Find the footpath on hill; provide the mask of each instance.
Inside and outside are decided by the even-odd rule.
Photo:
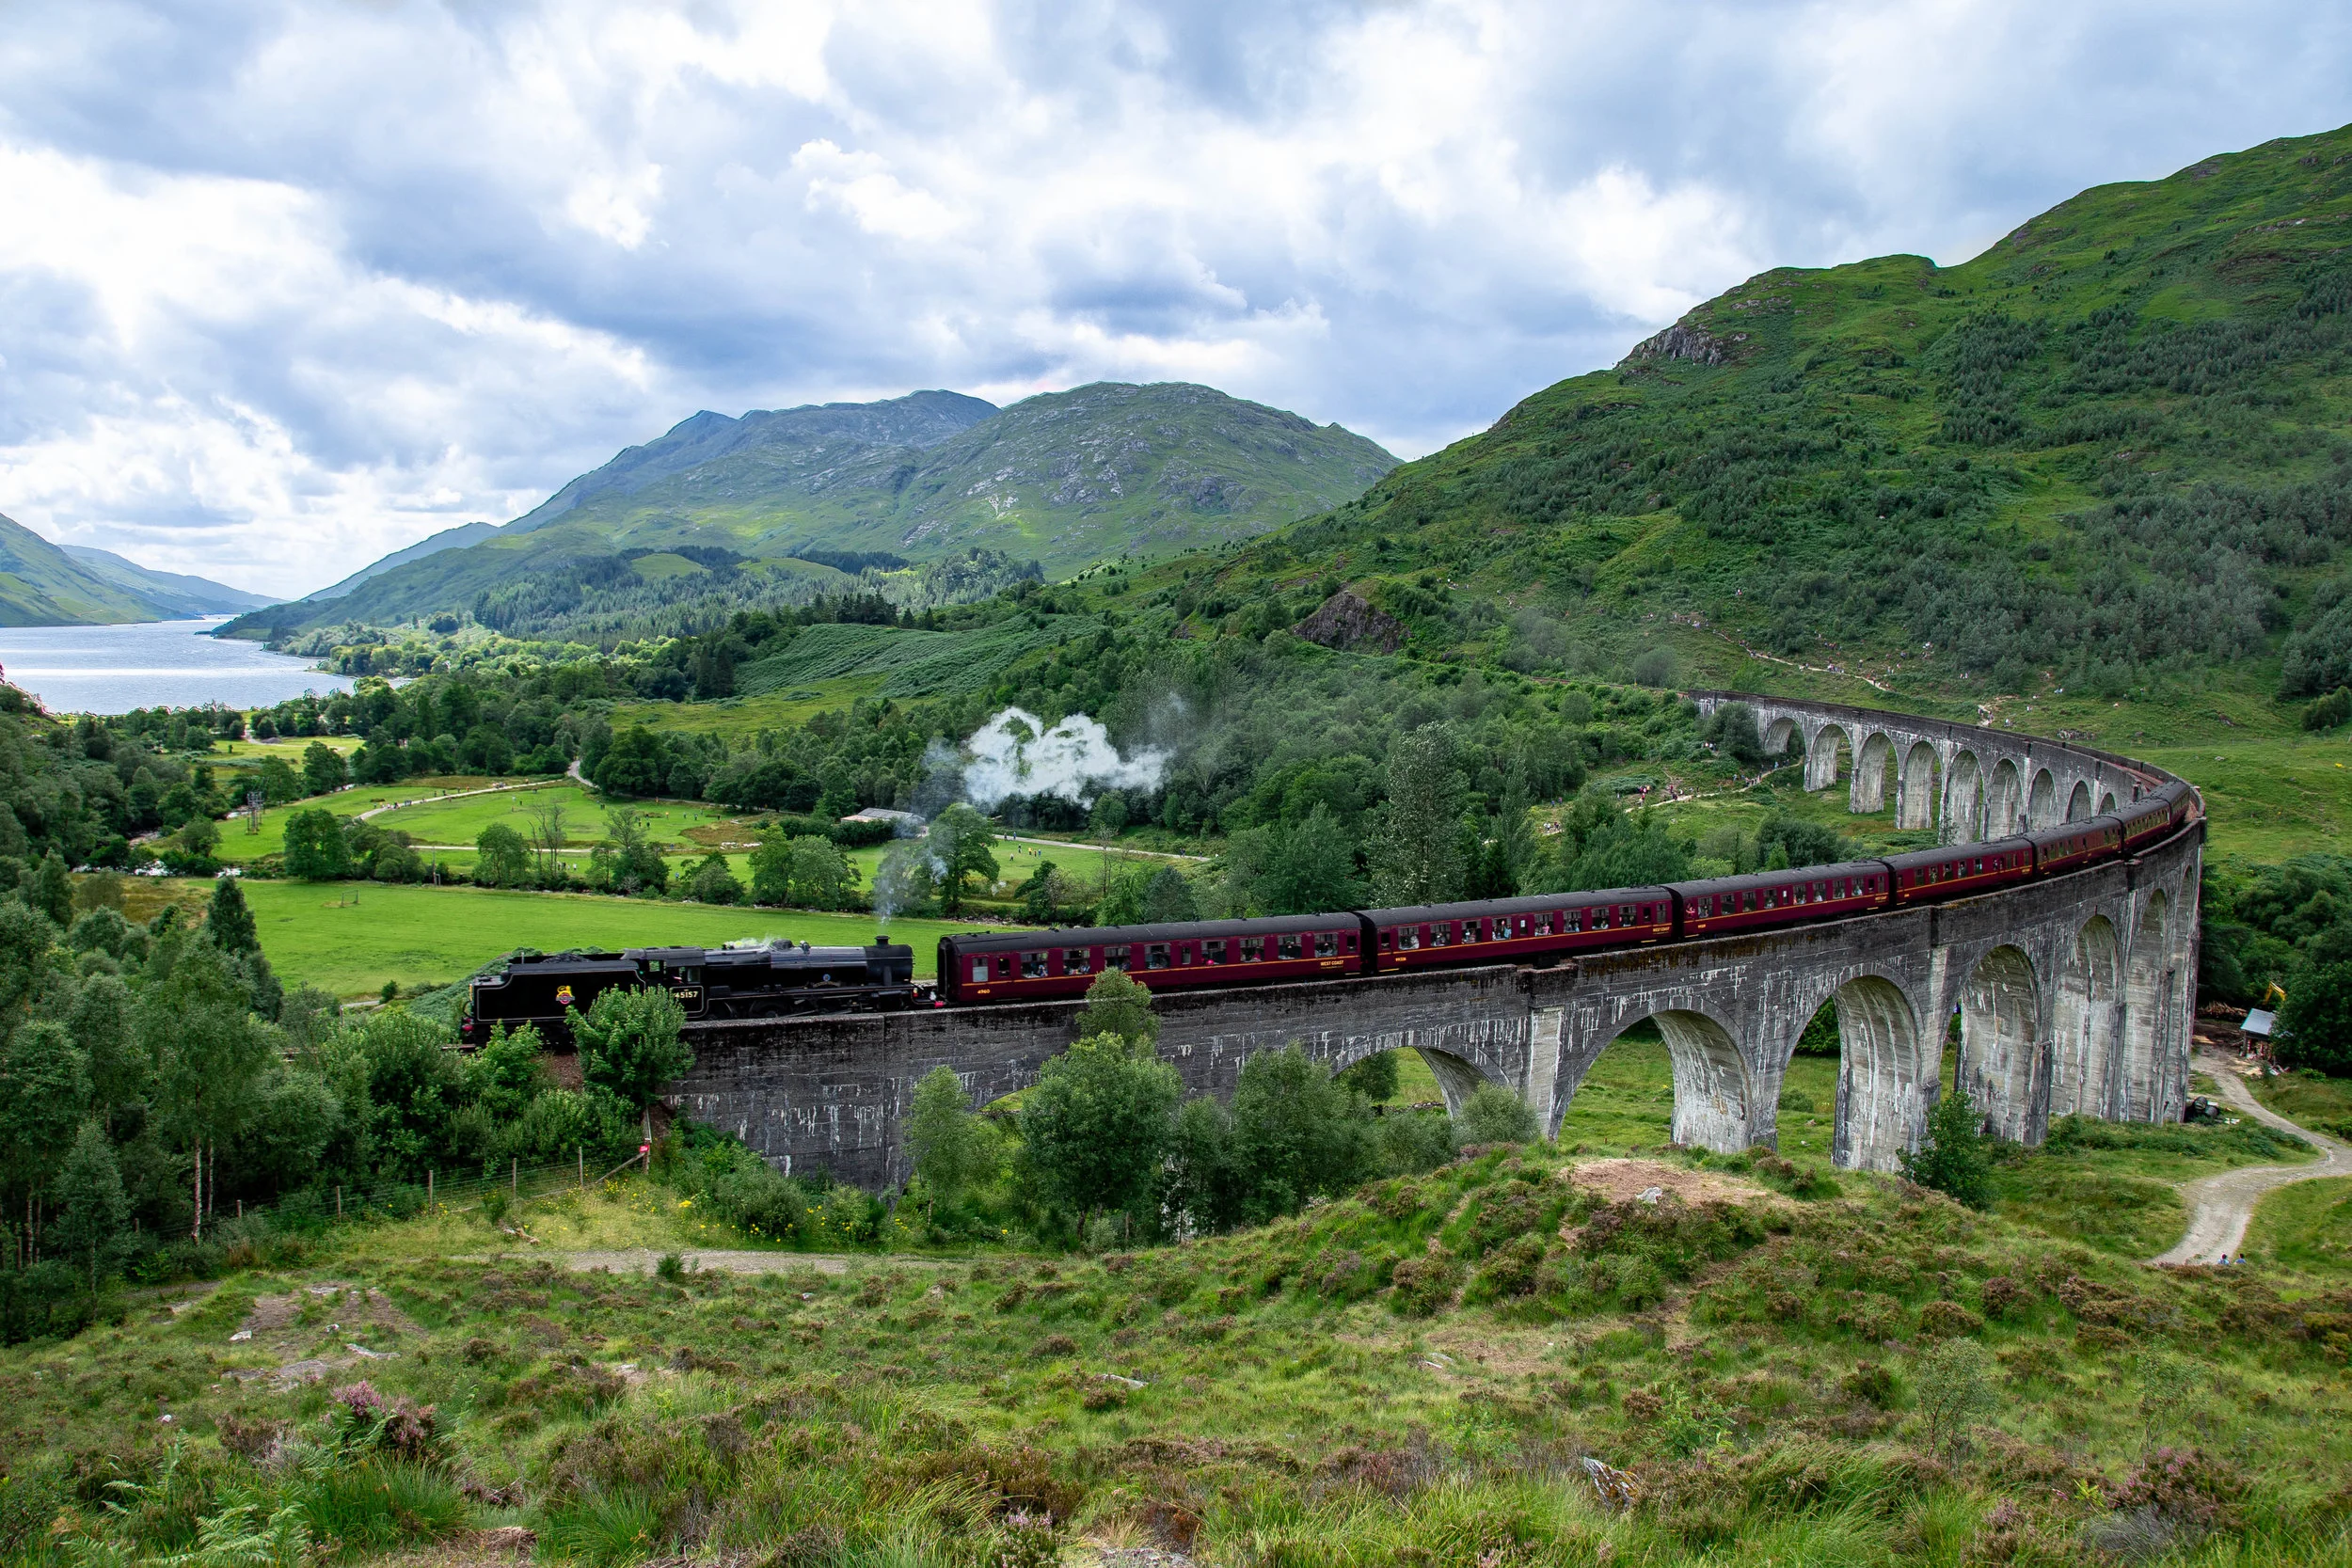
[[[2205,1264],[2240,1253],[2254,1209],[2267,1193],[2292,1183],[2352,1174],[2352,1148],[2308,1130],[2259,1104],[2233,1066],[2217,1056],[2207,1055],[2201,1061],[2233,1108],[2271,1127],[2307,1140],[2321,1155],[2315,1163],[2292,1166],[2258,1166],[2234,1169],[2183,1185],[2180,1192],[2191,1213],[2187,1230],[2180,1243],[2150,1261],[2158,1266]]]

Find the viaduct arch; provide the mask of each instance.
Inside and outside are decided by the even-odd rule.
[[[1959,1016],[1961,1082],[1999,1135],[2032,1145],[2068,1113],[2141,1121],[2178,1119],[2186,1094],[2202,820],[2127,860],[1969,898],[1777,931],[1598,954],[1544,970],[1505,965],[1162,996],[1160,1050],[1194,1093],[1230,1094],[1248,1055],[1296,1042],[1334,1070],[1382,1050],[1417,1049],[1429,1063],[1451,1107],[1490,1083],[1520,1094],[1550,1135],[1606,1046],[1637,1022],[1656,1022],[1674,1064],[1676,1140],[1727,1152],[1774,1143],[1776,1101],[1800,1034],[1823,1004],[1835,1005],[1842,1040],[1833,1149],[1838,1166],[1889,1171],[1918,1144],[1936,1096],[1947,1022]],[[1025,1086],[1075,1033],[1076,1002],[716,1023],[692,1028],[697,1065],[668,1095],[676,1108],[733,1132],[785,1170],[818,1166],[870,1188],[897,1184],[909,1173],[898,1127],[917,1080],[941,1064],[954,1069],[977,1105]],[[1850,810],[1883,811],[1891,786],[1899,819],[1962,844],[2066,820],[2077,803],[2129,801],[2171,781],[2162,770],[2070,743],[1839,705],[1701,691],[1703,710],[1736,699],[1752,706],[1768,749],[1801,748],[1807,788],[1829,789],[1848,766]]]

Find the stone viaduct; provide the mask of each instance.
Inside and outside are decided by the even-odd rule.
[[[1248,1056],[1296,1041],[1335,1069],[1385,1049],[1417,1049],[1455,1107],[1486,1082],[1520,1093],[1551,1134],[1601,1052],[1630,1025],[1654,1019],[1673,1061],[1675,1140],[1727,1152],[1773,1143],[1780,1085],[1800,1035],[1821,1006],[1834,1005],[1842,1040],[1833,1150],[1839,1166],[1890,1171],[1918,1143],[1936,1095],[1948,1021],[1958,1015],[1960,1081],[2000,1135],[2032,1145],[2063,1114],[2141,1121],[2178,1119],[2186,1097],[2202,820],[2129,860],[1952,902],[1756,934],[1594,955],[1549,969],[1498,965],[1423,974],[1247,988],[1159,998],[1160,1048],[1194,1093],[1230,1094]],[[918,1079],[943,1063],[960,1074],[977,1106],[1025,1086],[1073,1037],[1077,1003],[711,1023],[691,1031],[697,1064],[669,1098],[694,1118],[731,1130],[784,1170],[826,1167],[840,1179],[880,1189],[908,1175],[898,1125]],[[1983,728],[1835,705],[1694,692],[1705,711],[1735,700],[1750,705],[1769,751],[1803,743],[1808,789],[1830,789],[1847,772],[1851,811],[1882,811],[1891,783],[1901,823],[1957,844],[2095,814],[2169,782],[2164,771],[2082,747]]]

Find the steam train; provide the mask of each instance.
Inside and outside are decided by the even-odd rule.
[[[552,1041],[569,1039],[569,1016],[612,987],[667,986],[692,1021],[986,1005],[1081,996],[1104,970],[1121,969],[1153,991],[1395,973],[1431,967],[1515,962],[1549,966],[1576,954],[1812,923],[1974,895],[2129,856],[2184,828],[2200,811],[2195,791],[2177,780],[2115,812],[2014,837],[1858,861],[1663,885],[1255,919],[955,935],[939,940],[936,988],[919,988],[913,979],[913,948],[881,940],[866,947],[768,942],[511,956],[502,972],[474,979],[460,1039],[479,1046],[496,1026],[532,1024]]]
[[[722,948],[673,947],[540,954],[521,951],[505,959],[503,972],[476,977],[471,984],[468,1011],[459,1027],[461,1042],[469,1047],[485,1043],[497,1026],[533,1025],[547,1040],[567,1042],[570,1012],[587,1013],[598,994],[612,988],[668,987],[691,1022],[818,1013],[905,1009],[929,998],[913,981],[913,947],[879,940],[870,946],[820,946],[785,942],[736,942]]]
[[[1663,885],[1272,918],[942,937],[938,946],[937,1003],[966,1006],[1080,996],[1105,969],[1121,969],[1153,991],[1392,973],[1427,967],[1515,962],[1547,965],[1587,952],[1811,923],[1973,895],[2132,855],[2186,824],[2199,811],[2193,789],[2177,781],[2115,812],[2014,837],[1866,860]]]

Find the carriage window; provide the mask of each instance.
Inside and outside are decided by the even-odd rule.
[[[1618,906],[1617,915],[1618,919],[1618,924],[1621,927],[1633,926],[1635,912],[1633,905]]]
[[[1164,943],[1147,944],[1146,951],[1147,969],[1152,970],[1164,970],[1169,966],[1169,947]]]
[[[1226,942],[1220,939],[1207,941],[1204,944],[1204,963],[1211,965],[1220,965],[1226,963]]]
[[[1418,949],[1421,945],[1421,928],[1417,927],[1408,927],[1400,929],[1398,933],[1398,942],[1401,948],[1407,950]]]
[[[1379,932],[1379,946],[1382,951],[1391,950],[1395,944],[1395,932],[1385,929]]]
[[[1064,958],[1064,974],[1084,974],[1090,971],[1090,952],[1085,948],[1072,948],[1065,951]]]
[[[1260,961],[1263,954],[1263,939],[1255,937],[1246,937],[1240,940],[1240,955],[1242,961],[1248,962]]]
[[[1176,944],[1176,961],[1181,966],[1188,966],[1193,960],[1193,944],[1188,942]]]
[[[1047,954],[1041,950],[1023,953],[1022,958],[1022,975],[1025,978],[1044,977],[1047,973]]]
[[[1462,923],[1462,942],[1467,944],[1477,942],[1480,939],[1481,922],[1473,919]]]
[[[1356,951],[1358,946],[1358,935],[1351,933],[1344,938],[1343,946],[1346,951],[1352,953]]]
[[[1108,946],[1104,949],[1104,963],[1106,970],[1128,971],[1131,966],[1132,949],[1127,945]]]
[[[1452,922],[1437,922],[1430,927],[1433,945],[1439,946],[1449,945],[1453,939],[1454,929]]]
[[[1008,979],[1011,977],[1013,960],[1011,955],[999,955],[995,960],[995,969],[997,979]]]
[[[1279,955],[1284,958],[1297,958],[1303,956],[1303,948],[1300,935],[1296,933],[1283,933],[1278,939]]]
[[[1816,901],[1823,901],[1829,896],[1829,883],[1825,880],[1813,882],[1813,896]]]
[[[976,982],[985,982],[988,978],[988,963],[985,957],[976,957],[972,961],[972,980]]]
[[[1337,936],[1333,933],[1323,932],[1314,934],[1314,953],[1317,958],[1329,958],[1337,955]]]
[[[1547,911],[1534,916],[1533,927],[1533,934],[1538,936],[1547,936],[1552,933],[1552,917],[1550,912]]]

